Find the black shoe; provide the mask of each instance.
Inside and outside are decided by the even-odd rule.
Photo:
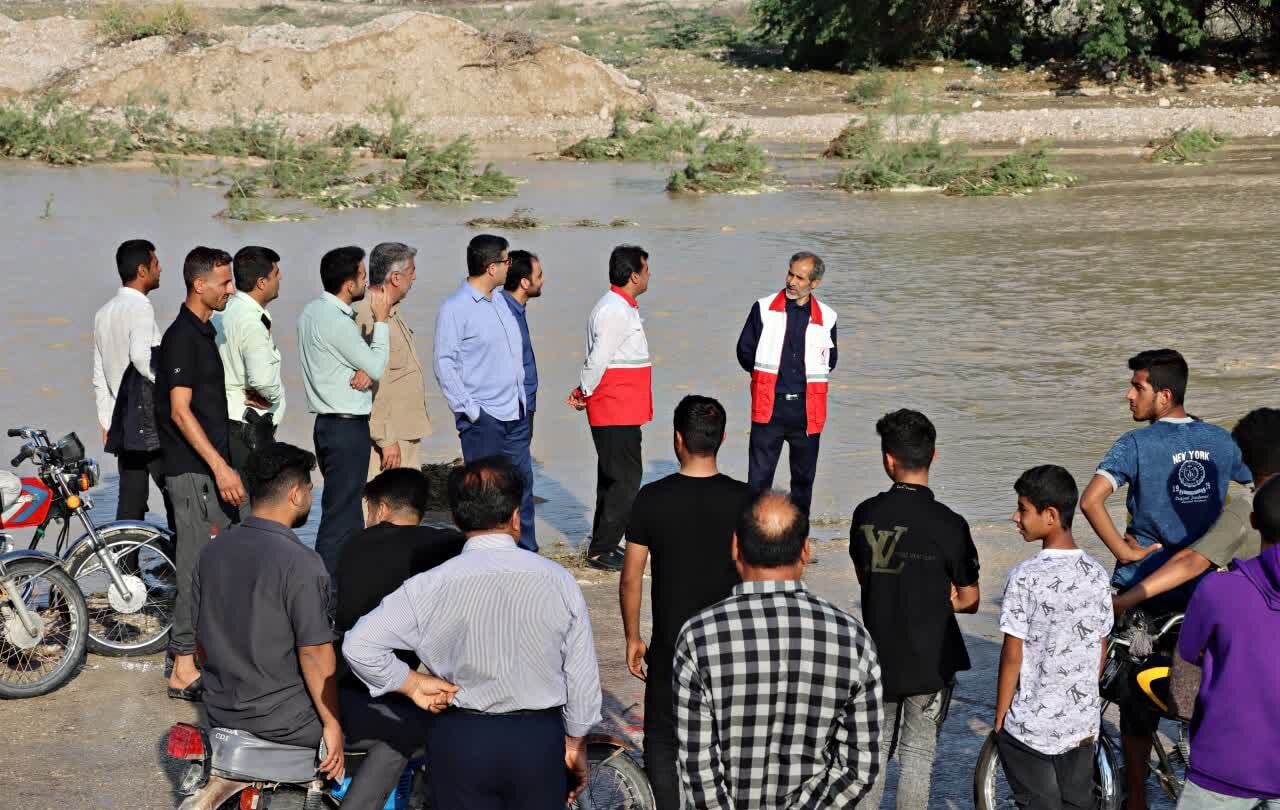
[[[624,555],[621,551],[615,549],[608,551],[593,555],[588,556],[587,565],[595,569],[613,572],[620,572],[623,568]]]
[[[185,687],[180,689],[172,687],[167,687],[167,696],[171,699],[175,699],[194,702],[202,702],[204,687],[202,681],[202,677],[198,676],[197,678]]]

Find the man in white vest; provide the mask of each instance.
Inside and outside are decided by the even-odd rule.
[[[811,252],[799,252],[791,257],[784,290],[755,302],[737,343],[737,357],[742,368],[751,374],[751,421],[748,482],[754,493],[771,489],[784,440],[790,447],[791,497],[807,516],[810,510],[822,428],[826,422],[828,378],[837,363],[836,312],[812,294],[821,283],[826,268],[821,258]]]

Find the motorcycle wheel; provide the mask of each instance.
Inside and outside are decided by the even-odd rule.
[[[1013,794],[1004,776],[997,749],[995,731],[987,737],[979,755],[974,774],[974,805],[977,810],[1017,810]],[[1095,746],[1094,806],[1102,810],[1120,810],[1124,799],[1120,780],[1121,765],[1114,747],[1104,738]]]
[[[19,560],[6,565],[7,576],[15,583],[28,611],[40,619],[42,631],[38,639],[29,638],[4,594],[0,590],[0,698],[27,698],[45,694],[63,685],[75,675],[84,658],[87,638],[87,609],[83,596],[72,579],[60,566],[41,560]]]
[[[109,528],[102,532],[105,553],[110,554],[128,582],[137,589],[141,604],[124,606],[127,610],[118,610],[111,600],[115,594],[110,576],[92,547],[87,543],[80,546],[66,565],[84,595],[88,610],[88,650],[95,654],[112,657],[149,655],[165,649],[172,626],[177,587],[176,555],[172,540],[163,535],[136,529],[126,529],[112,533]]]
[[[656,803],[647,777],[642,767],[623,749],[604,743],[588,743],[588,761],[589,773],[587,785],[571,807],[577,810],[654,810]]]

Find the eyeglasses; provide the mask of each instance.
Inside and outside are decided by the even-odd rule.
[[[509,257],[498,261],[491,263],[497,265],[505,265],[509,266],[512,260]]]

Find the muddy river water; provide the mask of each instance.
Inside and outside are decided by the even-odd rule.
[[[517,201],[339,213],[300,223],[240,224],[213,217],[225,204],[219,193],[149,171],[98,167],[58,170],[19,163],[0,164],[0,231],[8,289],[0,305],[0,422],[79,431],[94,454],[101,453],[90,384],[92,314],[116,289],[113,249],[124,238],[143,236],[157,243],[166,275],[153,297],[163,329],[181,301],[181,257],[196,243],[233,250],[250,242],[271,246],[283,256],[283,296],[271,306],[284,357],[290,405],[281,438],[310,447],[311,417],[306,413],[296,349],[296,316],[319,291],[318,258],[332,246],[398,240],[418,246],[418,281],[403,309],[428,364],[436,309],[464,275],[465,220],[528,206],[545,222],[623,218],[639,224],[627,229],[552,228],[508,234],[514,245],[540,253],[546,273],[545,295],[528,308],[542,382],[534,444],[540,539],[579,542],[589,533],[596,461],[584,416],[561,405],[583,359],[585,315],[605,288],[608,250],[618,242],[640,243],[651,252],[652,285],[640,302],[654,359],[655,420],[644,432],[646,480],[674,470],[668,418],[679,397],[692,392],[718,396],[728,407],[731,429],[720,459],[726,472],[745,478],[748,422],[747,376],[735,363],[734,344],[752,301],[781,287],[788,255],[803,248],[822,254],[829,268],[819,295],[839,311],[839,366],[835,372],[814,500],[817,534],[835,535],[856,502],[885,486],[873,421],[896,407],[920,408],[937,423],[941,446],[933,480],[940,496],[976,524],[1003,521],[1012,507],[1011,483],[1023,468],[1048,461],[1066,465],[1083,483],[1111,441],[1133,425],[1125,406],[1126,358],[1140,349],[1170,345],[1184,352],[1193,368],[1187,404],[1193,414],[1229,426],[1252,406],[1277,403],[1280,349],[1274,340],[1280,168],[1267,146],[1250,146],[1202,167],[1155,167],[1130,156],[1071,156],[1067,163],[1088,178],[1083,187],[1018,198],[952,199],[930,194],[849,195],[811,188],[757,196],[669,198],[661,167],[515,162],[502,167],[527,179]],[[451,417],[430,374],[428,407],[436,429],[426,446],[433,460],[460,455]]]

